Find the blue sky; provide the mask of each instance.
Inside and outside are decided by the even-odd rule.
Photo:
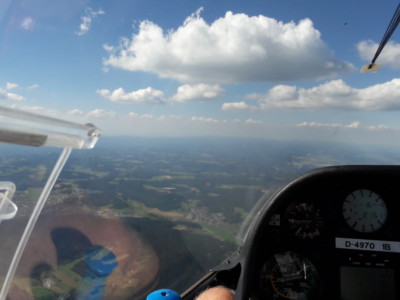
[[[0,6],[0,104],[80,122],[91,122],[97,125],[107,134],[119,134],[165,136],[219,135],[274,138],[302,138],[392,142],[400,130],[398,115],[400,108],[400,56],[399,31],[395,33],[377,62],[384,65],[379,73],[359,74],[359,68],[370,61],[397,5],[397,1],[373,1],[345,0],[203,1],[174,0],[168,1],[120,1],[2,0]]]

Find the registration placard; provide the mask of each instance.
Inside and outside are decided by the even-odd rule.
[[[400,253],[400,242],[392,241],[374,240],[356,239],[336,237],[336,248],[341,249],[361,250],[368,251],[385,252]]]

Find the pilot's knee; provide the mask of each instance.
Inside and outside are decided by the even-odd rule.
[[[213,287],[206,290],[201,293],[196,299],[197,300],[233,300],[234,298],[234,291],[225,287],[221,286],[216,286],[218,287]]]

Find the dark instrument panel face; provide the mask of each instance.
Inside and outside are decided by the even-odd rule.
[[[258,230],[251,239],[254,246],[251,255],[253,262],[251,295],[252,299],[269,299],[273,300],[296,299],[302,300],[331,299],[367,300],[378,299],[393,300],[400,299],[400,168],[392,166],[344,166],[323,169],[307,174],[289,185],[274,196],[259,223]]]

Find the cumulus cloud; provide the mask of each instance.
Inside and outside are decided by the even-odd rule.
[[[248,119],[244,122],[247,124],[262,124],[262,121],[256,120],[249,118],[251,119]]]
[[[328,130],[332,129],[336,130],[340,129],[357,130],[357,132],[365,131],[370,132],[399,132],[399,129],[394,128],[387,125],[382,124],[369,126],[362,126],[361,121],[354,121],[346,124],[338,123],[332,123],[310,122],[304,122],[293,125],[292,126],[299,128],[311,128]]]
[[[133,120],[143,119],[150,120],[151,120],[156,118],[152,115],[150,114],[140,114],[133,112],[129,112],[128,115],[129,118]]]
[[[380,63],[393,69],[400,69],[400,44],[390,41],[386,45],[377,59],[377,63]],[[357,44],[358,51],[361,58],[369,62],[371,61],[379,45],[371,40],[366,41],[362,41]]]
[[[297,127],[302,127],[327,128],[348,128],[357,129],[361,127],[361,123],[358,121],[354,121],[354,122],[347,124],[332,123],[328,123],[308,122],[304,122],[294,125]]]
[[[242,101],[240,102],[238,102],[224,103],[221,108],[222,111],[238,111],[253,110],[257,108],[254,106],[248,105],[246,102]]]
[[[140,115],[137,113],[133,112],[129,112],[128,115],[129,118],[131,119],[135,119]]]
[[[6,89],[9,90],[17,88],[19,85],[15,83],[13,83],[7,82],[6,85]]]
[[[164,78],[172,78],[184,83],[220,83],[264,81],[294,80],[308,78],[320,78],[332,76],[339,72],[350,71],[354,68],[351,64],[335,59],[332,52],[322,40],[319,31],[314,26],[310,19],[303,19],[297,23],[293,22],[286,23],[261,15],[252,17],[245,14],[235,14],[229,11],[222,17],[209,24],[200,15],[201,9],[187,19],[178,29],[164,31],[160,26],[150,21],[141,22],[137,33],[133,34],[131,38],[122,38],[120,44],[114,48],[106,44],[104,48],[109,51],[109,57],[103,60],[104,65],[132,71],[142,71],[155,73]]]
[[[42,115],[55,117],[59,118],[62,114],[62,113],[54,109],[50,109],[42,106],[35,106],[21,105],[23,106],[18,105],[14,105],[11,107],[35,113]]]
[[[78,116],[83,116],[84,114],[85,113],[81,110],[77,109],[72,109],[74,110],[71,110],[67,112],[69,115]]]
[[[164,123],[162,122],[179,121],[181,125],[185,122],[185,118],[183,116],[175,115],[167,115],[155,116],[151,114],[139,114],[135,112],[129,112],[127,117],[131,120],[140,121],[154,121]]]
[[[127,116],[131,120],[142,121],[146,120],[151,121],[163,122],[174,121],[178,121],[182,126],[186,126],[184,124],[192,123],[215,124],[262,124],[263,122],[258,120],[250,119],[252,118],[242,121],[239,119],[230,120],[222,119],[218,119],[210,117],[198,116],[192,116],[189,120],[183,116],[177,115],[165,115],[157,116],[150,114],[141,114],[134,112],[129,112]]]
[[[0,99],[2,100],[15,101],[20,102],[18,101],[23,101],[25,98],[22,96],[14,93],[10,93],[7,89],[0,88]]]
[[[160,90],[156,90],[150,87],[130,92],[126,92],[123,88],[119,88],[113,91],[106,89],[97,90],[97,93],[103,97],[113,102],[125,103],[134,104],[142,103],[157,104],[165,103],[164,93]]]
[[[200,100],[200,101],[217,99],[222,97],[224,94],[224,89],[218,85],[200,84],[192,85],[186,84],[178,87],[177,92],[172,99],[178,102],[185,102],[193,100]]]
[[[99,15],[104,15],[105,13],[104,11],[100,9],[96,11],[89,7],[88,6],[85,10],[85,15],[81,17],[81,22],[79,29],[80,30],[75,33],[80,36],[86,34],[90,29],[93,19],[97,17]]]
[[[342,80],[333,80],[311,88],[300,88],[295,86],[283,85],[278,85],[272,88],[265,94],[251,94],[246,97],[250,100],[258,100],[260,109],[323,109],[362,110],[374,111],[377,110],[400,110],[400,78],[396,78],[392,80],[381,84],[374,85],[361,89],[354,88],[348,85]],[[230,107],[227,103],[225,110]],[[241,106],[245,107],[245,103]]]
[[[108,52],[112,52],[114,49],[115,48],[109,45],[105,44],[102,46],[104,47],[102,48]]]
[[[39,85],[35,84],[32,85],[27,87],[27,89],[31,90],[39,88]]]
[[[93,110],[88,112],[86,115],[87,118],[98,118],[111,117],[115,117],[116,115],[116,113],[112,111],[106,111],[102,109],[95,109]]]
[[[191,121],[196,122],[212,123],[216,123],[225,122],[223,121],[219,121],[221,120],[214,119],[210,117],[203,117],[193,116],[191,119]]]
[[[27,30],[33,30],[35,23],[33,18],[31,17],[25,17],[22,21],[20,25],[22,29]]]
[[[224,120],[222,120],[209,117],[207,117],[193,116],[191,119],[192,122],[204,123],[213,124],[235,124],[254,125],[258,125],[263,124],[263,122],[259,120],[255,120],[251,118],[248,119],[243,121],[239,119],[229,120],[222,119]]]
[[[381,124],[380,125],[370,126],[367,128],[370,130],[381,130],[379,131],[386,130],[395,130],[389,126]]]

